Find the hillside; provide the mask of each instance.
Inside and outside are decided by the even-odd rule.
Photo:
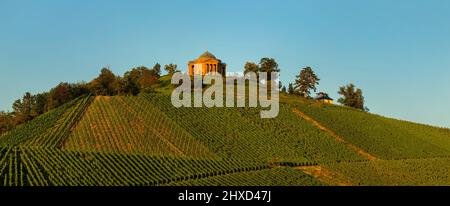
[[[280,113],[276,119],[259,119],[259,108],[176,108],[171,105],[168,88],[155,93],[142,93],[137,96],[84,96],[46,113],[31,121],[0,136],[0,185],[14,186],[29,185],[240,185],[450,185],[450,178],[448,174],[450,158],[450,130],[391,119],[347,108],[304,100],[295,96],[281,95]]]

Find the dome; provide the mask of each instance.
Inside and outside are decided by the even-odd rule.
[[[212,54],[210,52],[206,51],[206,52],[199,56],[199,59],[216,59],[216,57]]]

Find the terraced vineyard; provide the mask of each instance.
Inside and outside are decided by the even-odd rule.
[[[450,158],[425,158],[421,159],[386,160],[384,160],[369,162],[360,162],[346,163],[330,165],[330,168],[333,168],[334,172],[341,174],[346,177],[348,181],[352,182],[356,185],[401,185],[405,186],[410,185],[450,185],[450,177],[449,173],[450,169]]]
[[[170,105],[170,98],[167,96],[145,94],[141,96],[143,98],[154,103],[162,111],[177,122],[182,127],[191,133],[221,157],[251,160],[278,161],[286,162],[325,161],[352,160],[362,160],[359,156],[347,149],[344,145],[334,141],[324,133],[308,124],[302,119],[291,113],[286,105],[281,105],[279,117],[274,119],[260,119],[259,114],[260,108],[175,108]]]
[[[158,155],[185,156],[192,157],[213,158],[216,156],[209,149],[196,141],[189,133],[185,131],[149,102],[144,102],[141,98],[131,97],[98,97],[88,110],[83,118],[64,144],[64,149],[82,151],[93,151],[114,152],[144,154]]]
[[[172,106],[167,92],[149,94],[144,93],[134,97],[117,96],[113,97],[81,97],[43,115],[0,136],[0,186],[87,186],[92,185],[109,186],[132,185],[265,185],[366,185],[450,185],[449,163],[450,159],[450,130],[390,119],[342,107],[325,105],[290,96],[283,96],[278,117],[273,119],[259,119],[260,108],[176,108]]]
[[[239,173],[230,174],[208,178],[199,179],[182,181],[170,183],[166,185],[173,186],[275,186],[279,185],[288,186],[294,186],[298,185],[309,186],[319,186],[324,184],[319,182],[312,177],[300,171],[294,169],[288,168],[274,168],[270,169],[266,169],[262,170]]]
[[[20,125],[12,130],[2,135],[0,139],[0,146],[13,146],[21,144],[26,144],[36,146],[43,146],[47,143],[53,144],[57,144],[58,141],[54,139],[62,138],[68,134],[69,130],[75,123],[77,117],[82,115],[83,109],[87,107],[91,98],[92,97],[83,97],[75,100],[64,105],[45,114],[39,116],[34,120],[22,125]]]
[[[235,173],[264,169],[269,167],[268,165],[260,162],[247,162],[231,160],[201,160],[143,155],[133,155],[114,153],[76,152],[53,149],[41,148],[37,149],[25,148],[13,148],[6,153],[0,164],[0,176],[3,180],[2,184],[5,186],[33,186],[42,185],[65,186],[80,186],[99,185],[103,186],[136,185],[160,185],[180,181],[184,181],[192,179],[199,179]]]

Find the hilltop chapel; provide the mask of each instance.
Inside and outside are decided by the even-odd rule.
[[[200,73],[203,77],[204,75],[210,72],[217,72],[225,76],[226,70],[226,64],[221,61],[221,60],[216,58],[214,55],[207,51],[201,55],[196,59],[188,62],[188,74],[191,76],[196,75],[200,75]]]

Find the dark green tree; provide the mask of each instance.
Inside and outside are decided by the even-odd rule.
[[[310,90],[313,90],[315,93],[317,89],[316,86],[320,84],[319,83],[320,80],[314,72],[311,67],[306,67],[301,70],[299,75],[296,76],[295,85],[294,90],[295,88],[295,92],[306,98],[310,98]]]
[[[165,71],[170,75],[173,75],[176,71],[177,73],[177,65],[175,64],[170,63],[172,64],[166,65],[164,67]]]
[[[245,66],[244,67],[244,74],[248,73],[249,72],[253,72],[257,74],[259,71],[259,66],[256,64],[252,62],[246,62]]]
[[[70,87],[72,98],[77,98],[77,97],[91,93],[89,89],[89,85],[87,83],[83,82],[78,82],[80,83],[76,83],[70,84]]]
[[[117,78],[113,72],[107,68],[102,68],[101,73],[97,78],[90,82],[90,91],[95,94],[98,95],[107,96],[111,96],[116,94],[116,91],[114,87],[115,83],[117,80]]]
[[[288,93],[290,94],[294,94],[295,92],[295,91],[294,87],[292,83],[289,83],[288,88]]]
[[[116,81],[114,83],[114,88],[117,94],[120,95],[135,95],[139,93],[140,89],[138,83],[128,76],[123,76],[125,77],[118,77]]]
[[[48,111],[54,108],[56,108],[74,98],[72,94],[72,86],[68,83],[60,83],[54,88],[50,90],[47,102],[46,109]]]
[[[271,79],[271,73],[274,72],[280,72],[280,70],[277,62],[272,58],[265,57],[261,59],[259,65],[259,70],[262,72],[267,72],[267,80],[270,81]]]
[[[365,100],[364,99],[362,90],[358,88],[356,88],[354,84],[350,84],[345,86],[340,87],[338,92],[342,97],[338,99],[338,102],[345,106],[351,107],[365,111],[368,111],[368,108],[364,107]]]
[[[32,107],[33,103],[33,100],[32,95],[28,92],[26,92],[22,99],[16,100],[13,104],[13,113],[15,121],[15,124],[21,124],[28,121],[32,119],[33,117],[31,114]]]
[[[119,79],[119,81],[115,84],[117,89],[118,93],[124,95],[135,95],[139,93],[141,88],[140,81],[140,80],[143,75],[144,71],[148,70],[148,68],[143,66],[139,67],[137,67],[132,69],[132,70],[125,73],[123,78]]]
[[[161,76],[161,65],[158,63],[157,63],[153,66],[153,70],[156,76],[159,77]]]
[[[31,110],[31,115],[33,118],[38,116],[44,113],[48,110],[46,109],[47,105],[49,96],[49,93],[45,92],[33,96],[33,102]]]

